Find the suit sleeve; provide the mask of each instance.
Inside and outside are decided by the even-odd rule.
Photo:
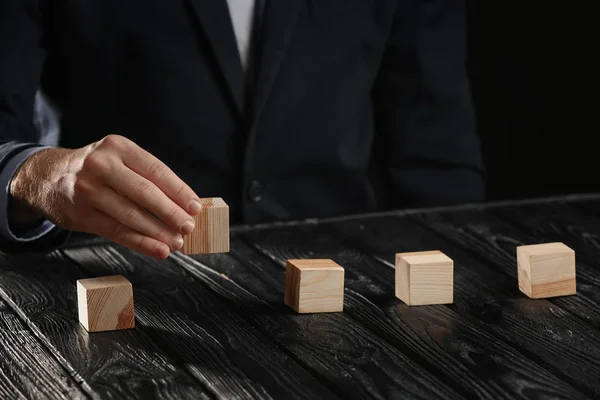
[[[485,176],[479,140],[476,130],[466,70],[466,23],[464,4],[459,0],[399,0],[394,22],[385,50],[381,68],[374,90],[375,111],[377,124],[378,163],[388,179],[386,185],[394,207],[411,207],[432,206],[484,201],[485,195]]]
[[[39,18],[39,6],[36,0],[1,0],[0,5],[0,220],[0,251],[5,252],[32,251],[45,251],[50,250],[61,244],[69,237],[69,233],[64,231],[47,221],[42,221],[40,225],[24,230],[9,224],[10,201],[9,188],[13,174],[24,161],[37,149],[41,148],[39,131],[34,126],[33,115],[35,94],[38,88],[41,70],[45,52],[41,43],[41,30]]]

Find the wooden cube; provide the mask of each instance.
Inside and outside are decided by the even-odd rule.
[[[229,221],[229,207],[222,198],[205,198],[200,200],[202,207],[200,211],[195,217],[195,227],[193,231],[184,237],[184,244],[181,249],[182,254],[197,254],[220,253],[229,252],[230,248]]]
[[[131,283],[121,275],[116,275],[96,278],[82,279],[77,281],[77,290],[79,318],[80,323],[90,332],[96,332],[134,328],[135,324],[133,292]]]
[[[439,250],[418,252],[400,253],[396,254],[395,267],[395,296],[410,306],[419,305],[448,304],[453,303],[454,281],[454,269],[453,260]]]
[[[329,259],[299,259],[297,260],[288,260],[286,266],[286,274],[284,302],[299,313],[343,312],[344,282],[344,270],[341,266]]]
[[[520,291],[532,299],[544,298],[576,294],[576,276],[575,253],[572,249],[560,242],[517,246],[518,283]]]

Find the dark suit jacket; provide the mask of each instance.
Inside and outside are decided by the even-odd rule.
[[[1,161],[16,142],[37,142],[38,135],[31,121],[34,93],[39,88],[61,108],[61,147],[81,147],[112,133],[126,136],[164,161],[202,197],[222,196],[230,205],[232,223],[249,223],[351,214],[383,209],[440,205],[483,200],[483,172],[465,69],[465,14],[461,0],[267,0],[262,20],[253,86],[245,97],[244,77],[225,0],[2,0],[0,10],[0,135],[5,144],[0,151]]]

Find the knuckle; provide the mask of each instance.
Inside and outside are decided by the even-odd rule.
[[[178,207],[172,207],[167,213],[167,218],[172,221],[175,221],[177,218],[179,214],[179,210]]]
[[[94,187],[91,183],[84,179],[77,179],[73,185],[75,195],[81,197],[85,200],[90,200],[94,198],[94,191],[95,193]]]
[[[114,229],[113,234],[113,236],[117,242],[118,241],[122,242],[124,241],[126,236],[127,230],[126,226],[122,224],[117,224]]]
[[[112,153],[117,152],[121,153],[125,153],[130,142],[131,141],[123,136],[114,134],[111,134],[106,136],[98,142],[98,148],[104,149]]]
[[[124,213],[125,215],[125,222],[129,225],[133,224],[139,217],[139,213],[137,209],[133,207],[129,207],[131,208],[126,209]]]
[[[123,141],[123,137],[119,135],[113,134],[112,134],[105,136],[99,143],[103,146],[114,148],[120,148],[122,145]]]
[[[134,189],[137,196],[141,197],[147,194],[151,190],[151,186],[149,182],[145,181],[142,181],[137,184],[136,185],[135,189]]]
[[[152,162],[148,168],[149,174],[153,177],[159,179],[161,179],[165,177],[167,173],[167,169],[165,165],[160,162]]]
[[[110,170],[110,162],[108,158],[100,152],[93,152],[88,155],[85,159],[83,163],[83,169],[87,171],[91,171],[97,173],[104,173]]]
[[[141,235],[137,238],[136,242],[136,246],[137,250],[141,250],[144,249],[145,237],[142,235]]]
[[[167,230],[163,228],[160,228],[155,236],[155,239],[161,241],[165,241],[170,240],[170,236],[171,236]]]
[[[186,194],[187,185],[186,184],[182,184],[177,191],[176,196],[176,197],[180,197],[182,194]]]

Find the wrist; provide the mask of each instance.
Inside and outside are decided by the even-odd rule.
[[[53,228],[53,224],[30,206],[35,200],[33,194],[37,191],[34,186],[35,182],[27,183],[28,161],[46,148],[39,146],[27,148],[11,156],[0,171],[0,183],[4,188],[4,194],[0,196],[0,212],[4,214],[4,222],[0,221],[0,236],[6,240],[21,241],[31,241],[42,236]]]
[[[21,229],[26,229],[40,224],[45,219],[41,213],[36,210],[32,205],[36,203],[35,198],[38,191],[35,187],[35,182],[42,177],[36,176],[34,165],[42,154],[49,149],[45,147],[30,148],[24,156],[24,160],[17,167],[8,185],[8,197],[7,202],[8,220],[11,227],[15,226]]]

